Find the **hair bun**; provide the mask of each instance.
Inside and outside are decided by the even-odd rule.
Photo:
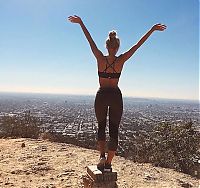
[[[109,32],[108,36],[109,36],[107,40],[106,41],[106,48],[118,49],[120,44],[120,41],[118,37],[117,36],[117,32],[114,30],[113,30]]]
[[[116,38],[116,32],[115,31],[111,31],[110,33],[109,31],[109,38],[111,39]]]

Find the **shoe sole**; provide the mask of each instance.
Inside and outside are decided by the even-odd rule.
[[[104,172],[112,172],[112,169],[105,169],[104,167]]]

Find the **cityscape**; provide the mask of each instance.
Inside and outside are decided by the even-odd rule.
[[[30,94],[8,93],[0,93],[0,126],[2,123],[2,118],[5,116],[21,116],[28,112],[33,116],[36,117],[42,121],[41,129],[44,131],[52,131],[60,134],[87,147],[92,148],[96,148],[96,134],[98,127],[97,121],[95,116],[94,105],[95,96],[62,95],[44,94]],[[192,121],[197,131],[200,131],[200,126],[199,105],[198,101],[178,100],[156,99],[134,98],[128,97],[124,97],[123,101],[124,103],[124,109],[122,119],[120,123],[119,134],[119,153],[126,147],[131,139],[140,131],[146,132],[151,131],[153,127],[163,122],[170,123],[179,123]],[[108,125],[106,131],[108,134]]]

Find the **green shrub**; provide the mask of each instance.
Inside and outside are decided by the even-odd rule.
[[[192,122],[187,122],[189,123],[175,124],[163,123],[159,125],[155,126],[151,132],[139,131],[133,140],[130,141],[130,145],[128,149],[129,157],[135,161],[140,162],[149,162],[157,166],[172,168],[185,173],[193,175],[195,170],[199,168],[198,160],[200,160],[200,133],[192,126]]]
[[[155,127],[154,130],[151,135],[151,144],[150,142],[151,147],[150,152],[151,150],[151,156],[148,160],[158,166],[174,168],[175,169],[186,173],[190,173],[190,170],[194,167],[195,163],[196,160],[200,159],[199,147],[200,141],[200,133],[193,128],[195,127],[192,127],[192,122],[188,122],[190,123],[182,124],[162,124],[160,125]]]

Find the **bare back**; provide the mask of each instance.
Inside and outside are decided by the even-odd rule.
[[[120,73],[122,71],[123,65],[124,64],[121,60],[120,56],[116,57],[117,56],[110,57],[112,56],[102,56],[102,57],[97,59],[98,72],[99,70],[100,72],[104,71],[106,68],[107,61],[108,61],[110,65],[111,63],[115,61],[114,68],[117,73]],[[106,87],[112,88],[116,88],[118,85],[119,79],[117,78],[105,78],[99,77],[99,81],[100,87],[108,88]],[[109,67],[107,70],[108,73],[112,73],[113,71],[112,67]],[[107,57],[107,60],[106,59]]]

